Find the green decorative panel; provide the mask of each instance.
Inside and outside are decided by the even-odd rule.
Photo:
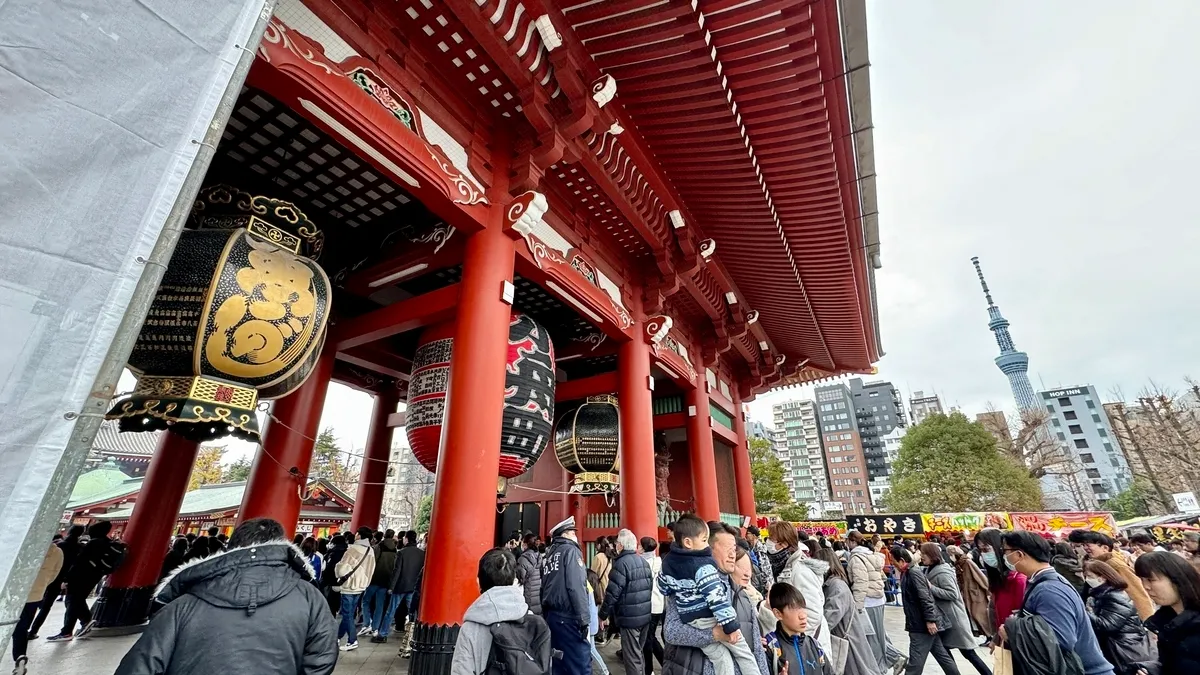
[[[732,431],[733,428],[733,417],[715,404],[710,401],[710,414],[714,421],[715,422],[721,424]]]
[[[652,401],[654,415],[661,415],[677,413],[682,413],[684,409],[683,395],[677,395],[668,397],[654,398]]]

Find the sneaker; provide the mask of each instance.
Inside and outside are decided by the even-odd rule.
[[[28,640],[35,640],[39,638],[39,635],[36,633],[29,633],[27,637]]]
[[[376,635],[371,637],[371,642],[377,644],[387,644],[388,640],[387,636],[383,635]]]
[[[27,656],[22,656],[17,658],[12,674],[13,675],[26,675],[27,669]]]
[[[47,638],[45,639],[50,642],[68,641],[72,640],[74,636],[69,633],[61,633]]]
[[[92,631],[96,624],[96,620],[92,620],[82,627],[75,635],[76,638],[84,638],[88,636]]]
[[[905,670],[908,660],[908,656],[900,655],[893,665],[892,671],[893,675],[901,675]]]
[[[346,652],[351,651],[358,649],[358,641],[354,642],[350,642],[340,647],[340,651]]]
[[[358,632],[357,636],[367,636],[372,633],[372,629],[368,626],[364,625]]]

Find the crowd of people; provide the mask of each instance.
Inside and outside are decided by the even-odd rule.
[[[850,530],[843,542],[808,536],[786,522],[772,522],[764,536],[686,514],[671,525],[672,541],[662,543],[626,530],[596,541],[587,561],[572,517],[551,528],[548,544],[530,532],[484,554],[478,568],[479,597],[467,608],[451,659],[452,675],[583,675],[610,672],[597,647],[613,640],[626,675],[681,675],[920,675],[930,655],[947,675],[959,675],[955,650],[981,675],[1057,675],[1178,675],[1200,671],[1200,535],[1190,534],[1170,549],[1142,534],[1118,541],[1101,532],[1077,530],[1058,542],[1024,531],[982,530],[966,541],[883,539]],[[366,527],[325,540],[299,536],[288,542],[279,523],[258,518],[241,524],[228,539],[218,532],[176,538],[165,553],[150,623],[116,670],[119,675],[155,675],[206,672],[232,659],[254,673],[331,673],[340,652],[355,650],[360,636],[384,644],[396,630],[402,656],[409,656],[423,575],[425,544],[414,532],[375,531]],[[65,626],[50,641],[86,637],[93,625],[87,598],[124,557],[124,544],[110,537],[110,524],[99,521],[86,530],[74,526],[51,545],[12,638],[16,675],[26,673],[26,649],[60,596],[66,604]],[[885,624],[885,607],[894,596],[902,607],[908,652],[896,648]]]

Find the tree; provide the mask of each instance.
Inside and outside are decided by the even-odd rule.
[[[433,500],[432,495],[428,495],[421,498],[417,508],[415,520],[414,518],[412,529],[419,533],[427,533],[430,528]]]
[[[1044,505],[1059,508],[1091,509],[1096,506],[1095,494],[1084,479],[1086,475],[1074,452],[1064,447],[1050,427],[1048,412],[1041,408],[1025,410],[1006,419],[989,406],[989,413],[982,422],[985,429],[997,439],[997,449],[1019,466],[1024,468],[1032,478],[1039,480],[1050,475],[1061,491],[1054,494],[1043,495],[1046,502],[1057,501],[1062,503]],[[1069,501],[1062,500],[1064,492]]]
[[[789,522],[799,522],[807,520],[809,516],[809,510],[807,504],[799,503],[790,503],[779,508],[778,513],[780,519]]]
[[[188,489],[193,490],[203,485],[221,483],[223,474],[221,461],[226,451],[225,445],[215,447],[202,447],[198,452],[189,481]]]
[[[771,442],[760,438],[749,438],[749,451],[755,499],[755,505],[757,513],[773,513],[778,507],[791,503],[791,496],[784,481],[786,469],[775,454]]]
[[[899,456],[893,467],[892,487],[883,499],[886,509],[896,512],[1030,511],[1040,509],[1041,494],[1038,482],[1027,470],[997,448],[996,440],[981,424],[969,421],[963,414],[956,412],[950,415],[934,414],[910,428],[901,442]]]
[[[1127,489],[1115,495],[1105,503],[1105,509],[1112,511],[1115,520],[1126,520],[1141,517],[1147,517],[1151,515],[1148,501],[1153,493],[1153,488],[1141,479],[1135,479]]]
[[[229,464],[225,469],[221,479],[221,483],[242,482],[248,480],[250,470],[252,465],[250,459],[246,457],[242,457]]]
[[[314,445],[310,477],[316,479],[324,479],[342,490],[352,494],[356,491],[359,475],[358,467],[350,464],[348,456],[339,446],[332,427],[326,427],[319,435]]]

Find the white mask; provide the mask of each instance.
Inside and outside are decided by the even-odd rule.
[[[1103,584],[1104,580],[1100,578],[1092,577],[1089,576],[1084,578],[1085,583],[1087,583],[1089,587],[1095,588]]]
[[[768,553],[773,553],[777,552],[777,547],[776,543],[772,540],[768,540],[765,545],[765,551]]]

